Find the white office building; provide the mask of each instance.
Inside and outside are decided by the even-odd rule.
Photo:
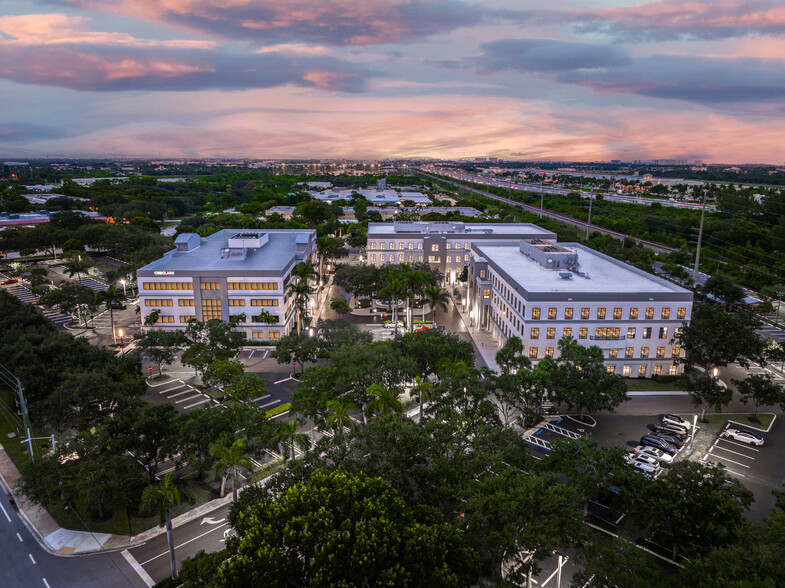
[[[428,262],[432,268],[440,270],[443,274],[447,283],[453,283],[470,261],[472,244],[494,241],[513,241],[517,243],[522,239],[534,238],[556,240],[556,234],[531,224],[519,223],[469,223],[450,221],[397,221],[393,223],[369,223],[367,233],[366,260],[368,264],[378,266],[388,264]]]
[[[180,234],[175,241],[175,249],[137,271],[142,322],[154,310],[160,311],[157,328],[183,329],[191,318],[203,321],[214,319],[229,321],[233,315],[245,314],[245,320],[237,326],[250,341],[276,340],[296,328],[295,298],[286,294],[285,288],[292,278],[292,269],[301,261],[316,261],[315,230],[266,230],[223,230],[204,238],[192,233]],[[270,324],[257,320],[262,310],[276,317],[278,322]]]
[[[672,283],[578,244],[572,243],[558,244],[554,241],[528,237],[517,241],[472,242],[468,283],[467,308],[473,326],[490,332],[501,346],[511,336],[521,337],[528,355],[533,361],[558,355],[557,342],[567,334],[583,345],[595,345],[603,349],[608,370],[628,377],[649,377],[655,374],[679,374],[679,366],[675,361],[682,351],[670,342],[679,328],[690,319],[693,296],[691,292]]]

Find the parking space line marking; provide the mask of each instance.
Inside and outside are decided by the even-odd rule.
[[[12,520],[9,516],[4,507],[0,503],[0,509],[2,509],[3,513],[7,519],[9,523],[13,521]]]
[[[168,397],[168,399],[176,398],[177,397],[186,394],[195,392],[195,390],[189,387],[189,388],[181,392],[179,392]]]
[[[46,588],[51,588],[46,579],[47,578],[43,578],[43,582]]]
[[[265,408],[272,405],[280,402],[281,401],[277,399],[260,406],[260,408]]]
[[[20,542],[23,542],[23,539],[19,533],[17,532],[16,534]]]
[[[742,467],[748,468],[749,470],[750,466],[730,459],[725,457],[713,454],[711,455],[719,459],[733,463]]]
[[[290,376],[288,377],[278,381],[275,381],[274,384],[278,384],[294,379]]]
[[[185,385],[185,384],[182,380],[178,380],[167,384],[165,384],[160,387],[159,386],[159,391],[163,391],[175,389]],[[160,389],[162,388],[163,390]]]
[[[754,460],[757,459],[753,456],[749,456],[726,448],[721,446],[717,446],[712,448],[712,450],[717,449],[732,453],[748,459]]]
[[[195,395],[190,397],[180,399],[180,400],[175,401],[175,405],[176,404],[193,400],[202,396],[201,393],[199,393]]]
[[[36,562],[32,554],[28,553],[29,557],[33,564],[36,565]]]
[[[214,527],[208,531],[189,540],[179,545],[175,545],[175,550],[188,544],[210,533],[223,527],[228,526],[228,523],[224,523]],[[141,564],[143,566],[153,561],[158,558],[169,554],[168,548],[167,551],[160,554],[149,559]]]
[[[265,350],[264,354],[263,359],[266,359],[269,352],[269,349],[268,349],[266,350]]]
[[[130,552],[126,549],[121,552],[121,553],[126,560],[137,573],[149,588],[150,587],[154,586],[156,582],[152,578],[142,566]]]
[[[209,397],[193,404],[184,406],[183,408],[186,409],[186,410],[205,403],[210,401]]]
[[[721,441],[746,449],[756,452],[760,452],[760,450],[750,446],[746,444],[742,444],[732,440],[724,438],[717,438],[717,442]]]

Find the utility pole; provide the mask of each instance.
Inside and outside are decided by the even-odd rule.
[[[592,202],[593,200],[593,188],[590,188],[590,192],[589,199],[590,200],[589,205],[588,221],[586,227],[586,239],[588,242],[589,238],[589,231],[591,223]]]
[[[0,380],[13,389],[17,396],[17,403],[20,409],[23,421],[23,426],[25,430],[26,438],[22,443],[27,442],[31,461],[35,460],[34,459],[32,441],[32,437],[30,429],[29,418],[26,398],[25,400],[23,387],[19,378],[15,376],[3,366],[0,363]]]
[[[697,284],[697,280],[699,269],[699,264],[703,230],[705,213],[706,197],[707,191],[705,188],[703,192],[703,197],[702,208],[699,232],[693,275],[693,284]]]
[[[541,195],[541,202],[540,213],[539,217],[542,218],[543,214],[544,202],[544,181],[541,181],[541,191],[540,189]]]

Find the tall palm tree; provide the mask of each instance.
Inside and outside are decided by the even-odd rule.
[[[447,303],[449,299],[449,295],[437,285],[432,285],[424,288],[424,300],[431,306],[433,314],[433,323],[436,327],[436,311],[438,306],[445,311],[447,310]]]
[[[433,383],[422,379],[419,375],[415,377],[416,384],[413,388],[412,391],[417,393],[419,397],[419,418],[422,422],[423,402],[429,400],[433,394],[434,388]]]
[[[407,288],[405,282],[393,274],[381,292],[386,296],[390,296],[392,300],[393,316],[395,335],[397,338],[398,330],[398,300],[406,296],[407,294]]]
[[[308,297],[311,292],[311,288],[307,283],[307,281],[292,281],[287,285],[286,289],[289,294],[295,296],[295,302],[298,312],[297,333],[299,336],[301,329],[302,322],[307,319],[307,309]]]
[[[105,290],[97,292],[95,297],[98,304],[103,303],[110,313],[110,321],[114,345],[117,343],[114,325],[113,310],[113,305],[122,301],[125,297],[122,293],[117,291],[114,285],[111,285]]]
[[[298,424],[296,421],[280,421],[277,426],[274,433],[273,441],[276,446],[281,445],[283,449],[282,453],[285,462],[291,452],[291,458],[295,458],[295,443],[303,451],[307,449],[309,445],[309,440],[306,434],[296,432]]]
[[[421,295],[425,286],[432,282],[432,278],[426,271],[419,269],[415,269],[409,264],[402,264],[400,275],[407,289],[407,324],[412,330],[413,322],[413,306],[414,298]]]
[[[173,472],[165,473],[163,478],[159,484],[146,487],[142,495],[140,510],[148,512],[157,511],[160,525],[165,524],[169,549],[171,572],[173,578],[177,580],[177,569],[175,559],[172,525],[169,511],[170,507],[186,502],[193,503],[193,497],[186,491],[175,485]]]
[[[402,403],[398,397],[401,391],[398,387],[386,388],[378,384],[373,384],[365,392],[373,398],[368,403],[368,410],[371,414],[402,413],[404,408]]]
[[[65,264],[65,268],[69,276],[70,277],[77,276],[77,283],[81,284],[81,274],[86,273],[91,265],[90,259],[86,256],[83,260],[82,255],[76,255],[76,257],[72,257],[69,263]],[[80,314],[80,305],[77,305],[77,314]],[[85,327],[87,327],[87,317],[85,314]]]
[[[327,401],[326,405],[329,413],[326,419],[326,426],[335,432],[335,437],[342,440],[343,434],[343,428],[346,427],[350,429],[354,429],[354,423],[349,415],[349,411],[357,409],[356,405],[347,401],[338,399]]]
[[[224,487],[227,471],[231,478],[232,484],[233,502],[237,502],[237,494],[236,481],[238,473],[242,470],[250,471],[253,470],[253,464],[249,458],[245,456],[247,446],[246,442],[243,438],[239,438],[234,441],[231,447],[217,443],[210,446],[210,454],[218,459],[213,468],[215,477],[221,476],[221,496],[224,496]]]

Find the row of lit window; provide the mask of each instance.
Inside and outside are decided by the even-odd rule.
[[[620,328],[611,327],[599,327],[595,329],[594,340],[621,340]],[[628,327],[625,339],[635,339],[637,332],[637,327]],[[667,339],[669,331],[668,327],[660,327],[658,330],[658,339]],[[556,339],[556,328],[550,327],[546,329],[546,339]],[[652,334],[652,327],[644,327],[642,330],[642,339],[650,339]],[[540,334],[540,328],[531,327],[529,339],[538,339]],[[588,328],[583,327],[578,330],[578,339],[586,339],[588,336]],[[562,328],[562,337],[571,336],[573,329],[569,327]],[[674,336],[679,335],[680,329],[674,329]]]
[[[619,306],[612,309],[612,319],[619,320],[623,318],[623,310]],[[541,310],[539,307],[531,308],[531,320],[541,320]],[[671,309],[664,306],[661,310],[660,320],[670,320]],[[639,308],[629,308],[628,320],[637,320],[639,317]],[[645,309],[644,316],[644,320],[653,320],[655,311],[654,307],[649,307]],[[606,320],[606,308],[596,308],[596,320]],[[581,320],[586,320],[590,319],[590,308],[585,307],[580,309],[580,316]],[[547,311],[547,319],[552,320],[557,320],[557,308],[550,307]],[[565,308],[563,316],[564,320],[573,320],[574,312],[574,308]],[[681,320],[686,319],[686,308],[681,307],[677,309],[676,319]],[[525,315],[525,306],[521,312]]]
[[[193,290],[193,282],[143,282],[141,285],[142,289],[149,290]]]
[[[392,262],[396,262],[395,254],[391,253],[388,258],[388,254],[379,254],[379,261],[383,263],[387,261]],[[423,256],[408,255],[408,262],[413,264],[416,256],[416,261],[421,262],[423,261]],[[429,256],[427,260],[431,263],[441,263],[441,256]],[[405,254],[398,254],[398,262],[403,263],[405,259]],[[461,256],[457,254],[454,258],[455,263],[461,263]],[[370,261],[375,262],[377,258],[377,254],[370,254]],[[446,256],[446,263],[453,263],[453,256]],[[464,262],[468,264],[469,258],[468,254],[464,256]]]
[[[148,307],[169,307],[173,306],[173,299],[145,299],[144,304]],[[257,307],[274,307],[278,306],[278,299],[251,299],[250,306]],[[228,299],[228,306],[232,307],[245,306],[245,299]],[[178,306],[183,307],[194,307],[194,299],[178,299]]]
[[[459,250],[463,249],[467,251],[469,250],[471,245],[469,241],[465,243],[457,242],[453,245],[450,241],[445,244],[446,250]],[[402,250],[406,249],[411,250],[415,250],[415,245],[412,241],[405,244],[402,242],[397,242],[397,250]],[[369,245],[370,250],[377,250],[377,243],[372,241]],[[378,250],[385,250],[385,242],[378,242]],[[439,251],[440,247],[439,244],[432,244],[431,251]],[[389,250],[395,250],[396,246],[395,242],[389,242]],[[416,242],[416,250],[422,250],[423,246],[422,242]]]
[[[265,331],[252,331],[252,338],[257,340],[261,339],[265,339]],[[269,331],[267,338],[273,340],[280,339],[280,331]]]

